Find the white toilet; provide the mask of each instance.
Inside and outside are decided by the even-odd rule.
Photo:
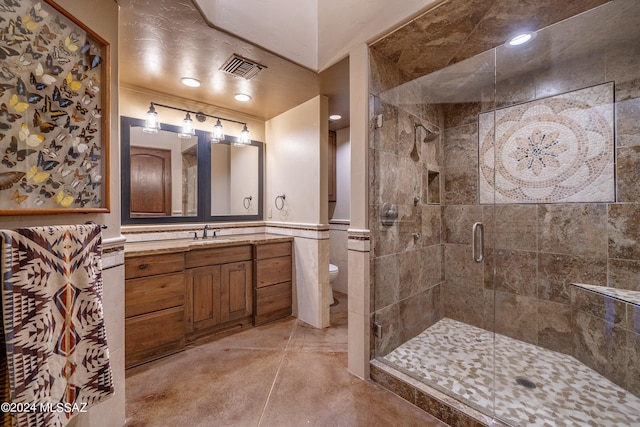
[[[334,304],[335,301],[333,295],[333,291],[332,284],[336,278],[337,278],[339,273],[339,267],[333,264],[329,264],[329,278],[330,282],[329,287],[329,295],[327,300],[329,304],[330,305]]]

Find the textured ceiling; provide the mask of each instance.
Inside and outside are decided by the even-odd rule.
[[[218,106],[248,114],[261,119],[269,119],[320,94],[320,79],[318,74],[232,36],[209,27],[191,1],[187,0],[120,0],[120,38],[119,43],[120,81],[124,85],[148,89]],[[218,69],[234,52],[268,67],[251,80],[225,73]],[[179,79],[184,76],[197,77],[202,83],[201,88],[189,88],[181,84]],[[244,104],[234,100],[233,95],[238,92],[247,93],[253,97],[252,101]]]

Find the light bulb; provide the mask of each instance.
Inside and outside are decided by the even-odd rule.
[[[216,143],[222,141],[224,138],[224,134],[223,127],[219,118],[217,121],[213,129],[212,135],[211,142]]]
[[[250,133],[245,123],[241,132],[240,141],[240,142],[244,144],[250,144]]]
[[[145,126],[143,128],[143,132],[148,133],[157,133],[160,128],[160,125],[157,119],[157,114],[152,103],[147,114],[145,122]]]
[[[183,123],[181,131],[178,135],[180,138],[188,139],[195,135],[195,131],[193,127],[193,122],[191,118],[189,113],[187,112],[185,119],[184,118]]]

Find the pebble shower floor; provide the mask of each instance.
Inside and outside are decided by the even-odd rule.
[[[640,399],[615,384],[570,356],[548,350],[454,320],[444,318],[412,339],[397,348],[381,359],[386,363],[446,393],[487,414],[492,414],[495,391],[496,413],[497,417],[514,425],[531,427],[538,426],[640,426]],[[495,387],[493,360],[495,339]]]

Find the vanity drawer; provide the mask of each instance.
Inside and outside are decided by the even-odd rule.
[[[256,254],[255,259],[257,260],[287,256],[291,256],[291,242],[285,242],[281,243],[268,244],[260,245],[256,245]]]
[[[248,261],[252,259],[252,249],[251,245],[243,245],[241,246],[237,246],[212,248],[193,250],[186,254],[186,268],[191,268],[236,262],[243,261]]]
[[[125,317],[129,317],[164,309],[184,305],[185,297],[185,285],[184,272],[175,273],[150,277],[131,279],[127,280],[125,284]]]
[[[184,348],[185,339],[184,330],[184,307],[177,307],[125,319],[125,367],[127,368],[170,354],[180,351]]]
[[[256,261],[256,287],[259,288],[292,280],[292,263],[291,256],[282,256],[284,257],[273,258]]]
[[[182,271],[185,267],[184,253],[181,253],[143,256],[139,257],[125,258],[125,279],[149,276]]]
[[[286,282],[266,287],[256,289],[256,303],[254,317],[254,325],[259,325],[264,323],[291,315],[292,309],[292,282]]]

